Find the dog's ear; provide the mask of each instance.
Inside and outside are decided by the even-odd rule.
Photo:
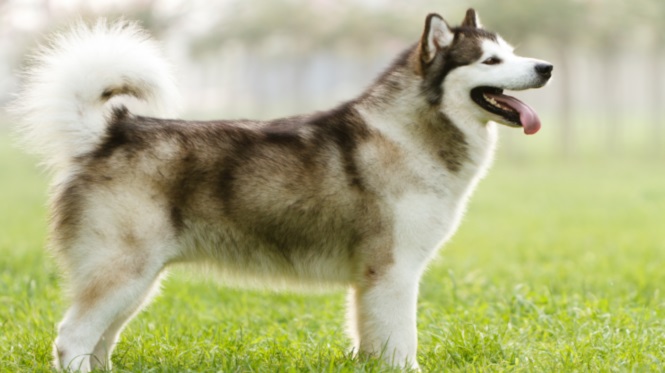
[[[477,13],[476,12],[473,8],[469,8],[466,13],[465,17],[461,25],[462,27],[477,28],[482,28],[482,25],[479,18]]]
[[[428,63],[432,61],[436,55],[437,51],[450,45],[454,38],[454,33],[442,17],[438,14],[432,13],[427,16],[424,31],[420,43],[421,58],[423,62]]]

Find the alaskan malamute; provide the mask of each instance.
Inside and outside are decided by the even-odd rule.
[[[165,118],[178,99],[171,75],[157,45],[135,24],[99,22],[91,27],[79,24],[40,51],[27,72],[25,86],[13,106],[27,145],[42,156],[53,175],[50,205],[50,244],[68,274],[73,303],[62,320],[54,346],[56,365],[63,369],[110,368],[110,354],[123,327],[149,299],[166,267],[177,262],[214,262],[228,281],[271,287],[338,284],[348,288],[348,328],[355,352],[381,355],[389,364],[417,368],[416,308],[419,280],[428,262],[458,226],[470,194],[491,163],[497,139],[497,123],[520,128],[528,135],[540,130],[539,118],[528,105],[502,92],[542,87],[550,80],[553,66],[543,61],[514,55],[512,47],[496,34],[482,28],[474,10],[469,9],[460,27],[450,27],[439,14],[428,14],[420,41],[403,51],[374,84],[356,98],[327,111],[267,121],[245,120],[190,121]],[[130,106],[140,101],[157,110],[155,116],[142,116]]]

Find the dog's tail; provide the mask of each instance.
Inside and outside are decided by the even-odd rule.
[[[106,135],[108,122],[112,117],[114,104],[136,105],[139,101],[144,103],[150,114],[157,116],[171,115],[174,104],[178,102],[177,93],[168,64],[157,46],[142,29],[135,24],[124,21],[109,24],[103,19],[92,26],[88,26],[80,22],[67,32],[54,37],[50,44],[39,49],[24,76],[25,82],[22,90],[9,109],[15,114],[18,130],[24,143],[29,150],[42,156],[45,164],[54,170],[65,168],[77,157],[94,150]]]

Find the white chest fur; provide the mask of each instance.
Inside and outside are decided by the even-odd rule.
[[[390,183],[398,184],[391,189],[396,192],[386,196],[394,218],[395,260],[402,263],[411,262],[415,270],[422,269],[429,259],[436,251],[456,230],[464,213],[468,199],[478,182],[484,175],[491,164],[497,139],[497,125],[491,122],[486,124],[467,122],[462,125],[455,123],[464,136],[466,143],[466,153],[459,169],[453,170],[445,167],[436,152],[427,151],[409,126],[409,121],[398,116],[360,110],[361,114],[367,122],[400,148],[401,160],[411,177],[405,178],[398,174]]]

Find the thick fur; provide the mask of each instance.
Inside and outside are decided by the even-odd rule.
[[[223,121],[197,122],[140,116],[125,107],[129,95],[157,108],[168,108],[178,104],[168,68],[155,45],[135,25],[99,23],[91,28],[79,24],[40,53],[28,73],[25,88],[15,105],[26,140],[55,173],[51,201],[51,245],[68,273],[73,303],[60,324],[54,350],[58,368],[89,370],[95,367],[110,367],[110,354],[123,326],[146,302],[168,264],[184,262],[214,263],[228,281],[278,288],[307,284],[349,286],[348,324],[354,351],[382,355],[390,364],[417,368],[416,306],[419,280],[429,260],[457,228],[470,193],[490,165],[497,138],[496,117],[472,102],[468,91],[482,84],[517,89],[540,87],[548,80],[533,71],[538,61],[515,56],[506,43],[494,34],[479,28],[476,14],[470,10],[461,27],[451,29],[439,15],[428,15],[421,41],[404,51],[387,71],[362,95],[327,112],[268,121]],[[507,61],[498,73],[480,62],[493,54]]]

